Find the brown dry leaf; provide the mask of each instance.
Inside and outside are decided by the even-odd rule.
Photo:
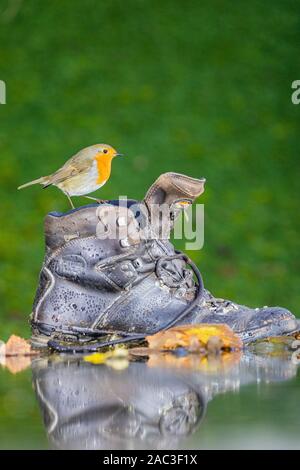
[[[11,335],[6,344],[5,349],[5,356],[23,356],[36,354],[37,352],[33,350],[32,349],[29,343],[29,342],[22,338],[13,334],[14,335]]]
[[[173,350],[179,347],[185,348],[191,352],[203,352],[203,349],[212,352],[217,352],[222,349],[237,350],[241,349],[243,344],[241,340],[227,325],[211,324],[197,324],[193,325],[185,325],[172,328],[168,330],[159,332],[146,338],[151,350]]]
[[[10,356],[6,358],[5,363],[5,367],[13,374],[15,374],[20,372],[26,369],[30,366],[31,362],[31,360],[30,356],[26,356],[22,355],[24,356]]]
[[[177,368],[181,370],[185,369],[202,372],[206,374],[213,374],[227,371],[239,363],[242,355],[242,351],[237,351],[233,352],[226,352],[217,356],[205,355],[207,356],[191,354],[181,357],[168,353],[150,353],[147,365],[149,367],[158,367]]]

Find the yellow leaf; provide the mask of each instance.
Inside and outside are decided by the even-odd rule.
[[[99,352],[89,355],[84,357],[84,361],[94,364],[106,364],[118,370],[124,369],[128,366],[127,362],[128,352],[125,348],[121,347],[116,347],[116,348],[103,353]]]
[[[111,353],[109,352],[105,352],[107,353],[94,353],[90,355],[84,357],[84,361],[94,364],[104,364],[109,357],[111,357]]]
[[[150,349],[159,350],[173,350],[179,347],[183,347],[192,352],[207,350],[225,349],[236,350],[242,348],[242,341],[227,325],[221,324],[196,324],[194,325],[185,325],[172,328],[168,330],[159,332],[146,338]]]

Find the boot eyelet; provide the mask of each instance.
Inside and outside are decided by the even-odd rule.
[[[134,260],[133,259],[132,263],[135,268],[139,268],[142,267],[142,261],[138,258]]]

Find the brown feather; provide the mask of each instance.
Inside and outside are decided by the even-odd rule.
[[[86,171],[90,168],[90,165],[93,160],[93,158],[88,159],[86,155],[82,155],[80,151],[79,153],[74,156],[70,159],[58,170],[51,175],[49,175],[47,181],[46,186],[52,185],[56,185],[69,179],[77,175]]]

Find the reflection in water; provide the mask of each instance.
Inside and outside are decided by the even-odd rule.
[[[228,355],[227,359],[217,360],[198,359],[198,367],[188,362],[183,363],[169,355],[153,357],[147,362],[132,362],[126,370],[116,371],[104,365],[95,365],[73,357],[53,359],[35,359],[32,364],[34,386],[43,415],[45,425],[50,442],[54,448],[73,449],[174,449],[184,444],[184,438],[200,427],[208,404],[216,395],[238,389],[242,385],[258,382],[267,382],[284,381],[296,376],[298,364],[289,357],[265,357],[249,353],[239,356]]]

